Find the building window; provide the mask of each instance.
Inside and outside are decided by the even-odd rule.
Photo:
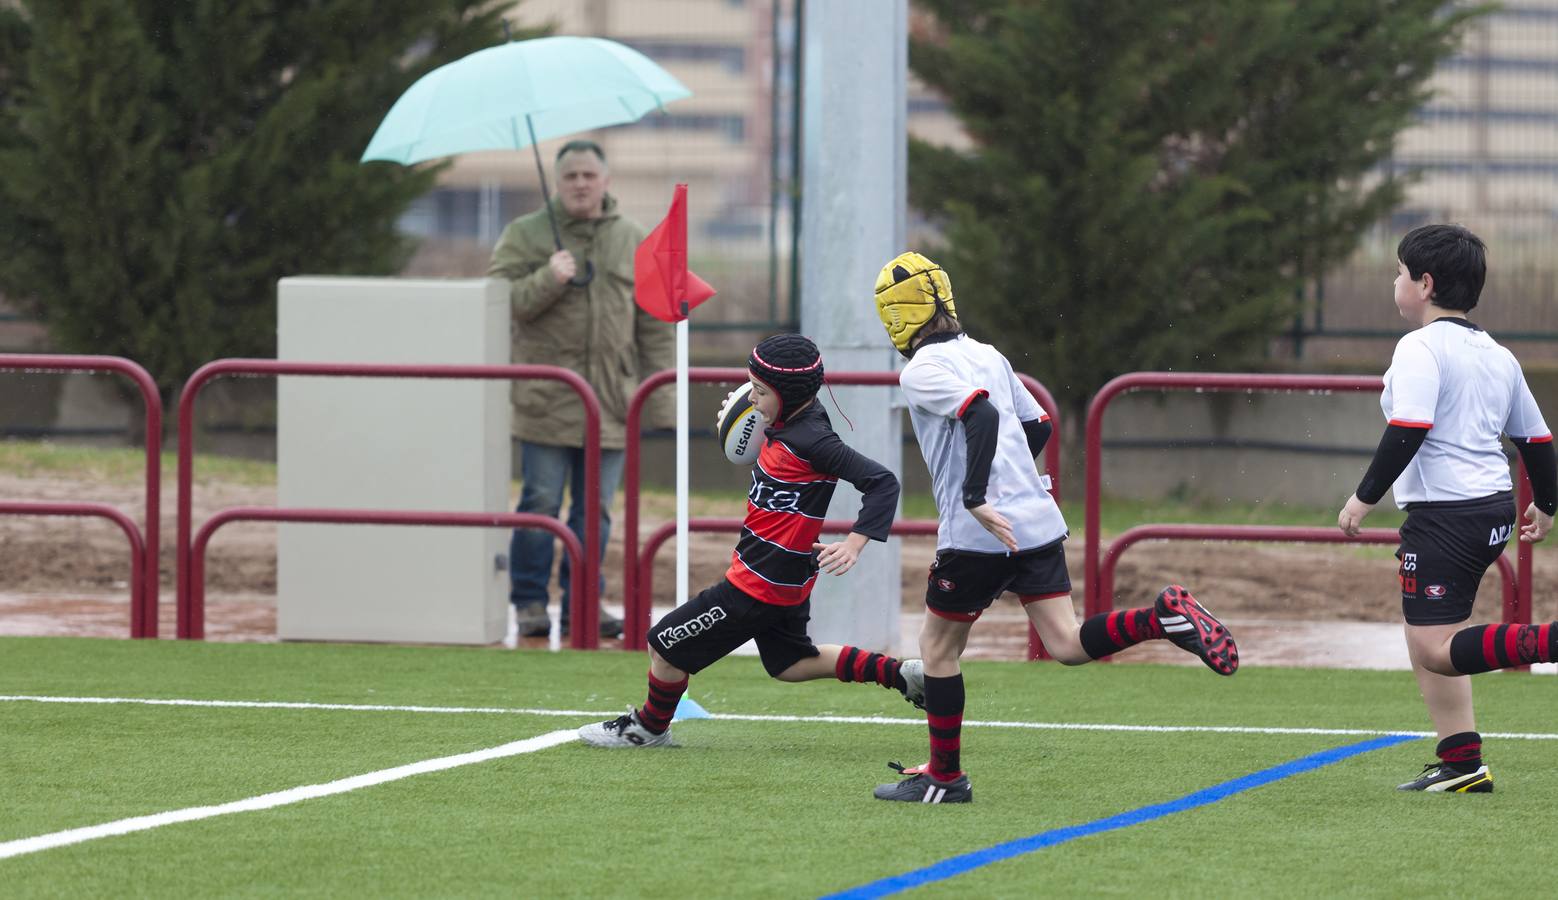
[[[742,74],[745,70],[746,52],[743,46],[736,45],[671,41],[652,39],[630,40],[624,38],[622,42],[655,60],[664,63],[712,63],[721,65],[731,74]]]
[[[698,132],[716,132],[721,134],[732,143],[742,143],[745,139],[745,118],[739,115],[713,114],[687,114],[670,113],[661,115],[652,114],[639,121],[639,125],[654,130],[676,130]]]

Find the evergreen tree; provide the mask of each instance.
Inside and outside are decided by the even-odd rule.
[[[0,5],[0,292],[41,318],[61,351],[125,355],[149,368],[168,402],[195,367],[217,357],[274,355],[276,280],[292,274],[388,274],[399,270],[411,248],[394,226],[407,204],[432,187],[439,167],[406,168],[357,162],[378,123],[401,93],[426,71],[502,40],[501,15],[512,3],[494,0],[22,0],[18,8]]]
[[[910,150],[911,202],[944,226],[944,253],[964,318],[976,334],[996,335],[1017,366],[1040,377],[1066,403],[1074,429],[1094,392],[1118,373],[1146,369],[1217,369],[1249,364],[1292,319],[1301,282],[1348,255],[1362,232],[1399,202],[1404,185],[1380,165],[1427,96],[1425,84],[1438,62],[1457,47],[1462,26],[1476,11],[1431,0],[1276,0],[1228,3],[1217,0],[922,0],[910,56],[913,72],[944,95],[975,143],[968,152],[913,141]]]

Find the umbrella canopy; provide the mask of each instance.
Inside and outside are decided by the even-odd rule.
[[[508,43],[476,52],[426,74],[400,97],[382,122],[362,156],[362,161],[381,160],[407,164],[473,151],[523,148],[541,140],[633,121],[666,103],[692,95],[677,79],[642,54],[619,43],[599,38],[560,36]]]

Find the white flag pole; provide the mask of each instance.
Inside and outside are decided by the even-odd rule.
[[[689,333],[688,310],[684,300],[682,307],[682,318],[676,324],[676,534],[676,589],[674,604],[679,606],[689,598],[689,533],[688,529],[689,471],[689,397],[688,378],[689,356]]]

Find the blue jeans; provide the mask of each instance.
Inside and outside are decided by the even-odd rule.
[[[520,443],[522,489],[517,511],[557,518],[561,509],[565,484],[571,497],[566,525],[583,543],[585,528],[584,510],[585,472],[583,449],[531,443]],[[548,589],[554,557],[554,534],[540,529],[515,529],[512,534],[509,555],[511,588],[510,600],[517,608],[537,603],[545,607],[549,601]],[[610,508],[623,472],[624,450],[601,449],[600,483],[600,556],[603,561],[611,524]],[[570,559],[565,551],[560,568],[561,622],[567,624],[570,618]],[[604,576],[602,572],[599,588],[604,591]]]

